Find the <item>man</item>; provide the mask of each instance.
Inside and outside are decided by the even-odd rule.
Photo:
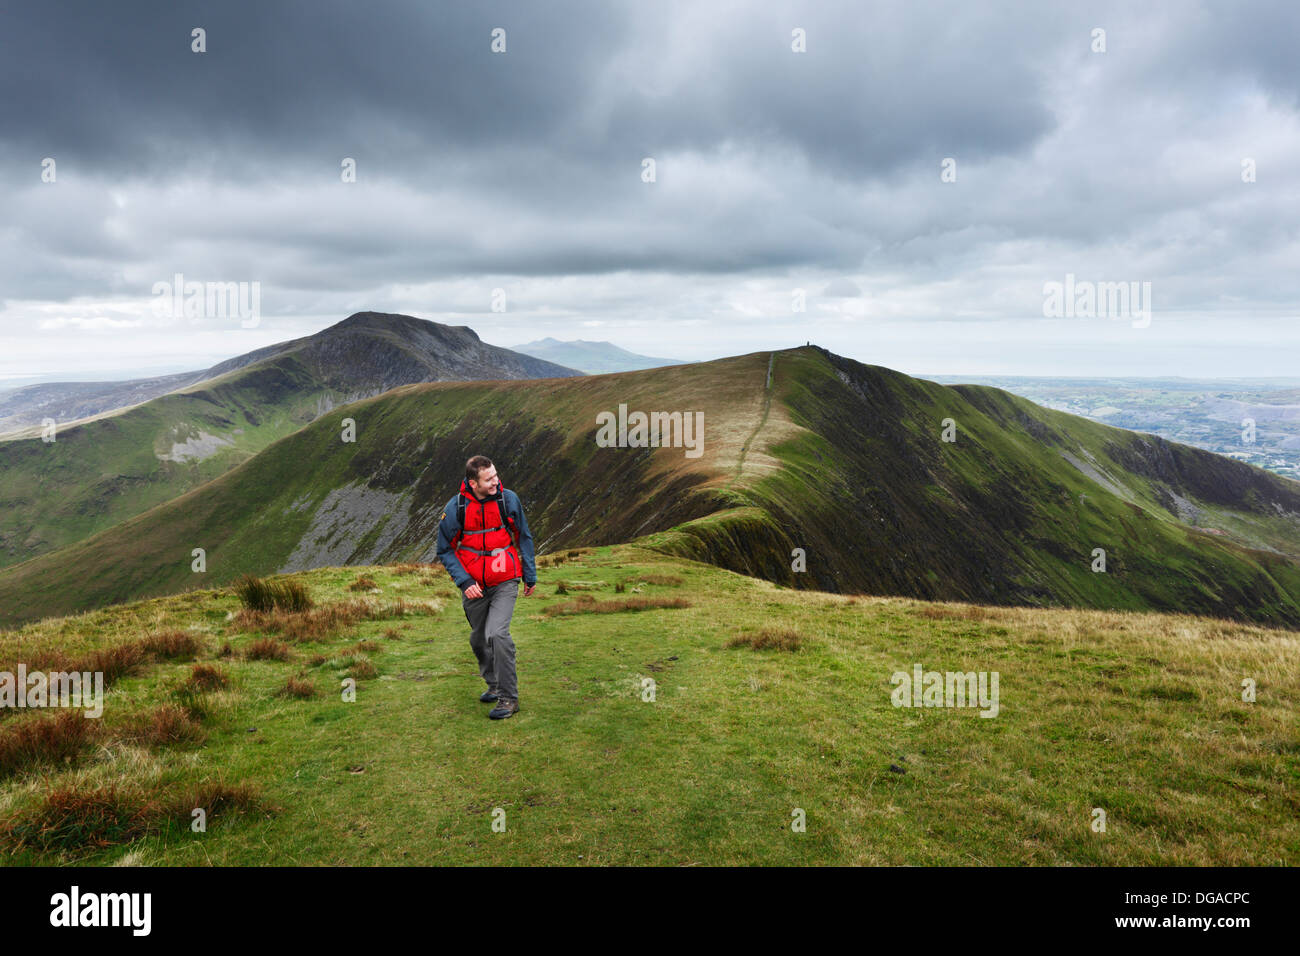
[[[436,554],[463,593],[463,607],[471,629],[470,644],[489,689],[478,698],[483,702],[497,702],[488,715],[492,719],[507,719],[519,711],[514,645],[509,628],[518,592],[518,579],[523,576],[526,597],[532,594],[536,584],[535,547],[517,494],[503,488],[493,462],[479,454],[467,460],[464,480],[457,495],[448,502],[440,518]]]

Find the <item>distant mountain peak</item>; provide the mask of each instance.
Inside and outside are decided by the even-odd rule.
[[[468,326],[453,326],[431,320],[400,313],[387,313],[371,311],[363,311],[354,313],[332,326],[328,327],[319,334],[324,334],[336,329],[361,327],[400,330],[415,327],[433,327],[433,330],[446,330],[462,334],[476,342],[481,341],[475,331]]]
[[[621,348],[607,341],[571,340],[566,341],[547,337],[542,339],[510,347],[513,351],[581,370],[589,374],[603,374],[685,364],[681,360],[640,355]]]

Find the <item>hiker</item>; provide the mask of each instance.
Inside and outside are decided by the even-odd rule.
[[[456,497],[448,502],[439,520],[436,554],[463,593],[463,608],[471,628],[470,643],[488,688],[478,700],[497,704],[487,715],[492,719],[507,719],[519,711],[514,642],[508,629],[518,594],[518,579],[523,576],[525,597],[530,596],[536,585],[535,547],[517,494],[504,488],[491,460],[478,454],[467,461],[464,480]]]

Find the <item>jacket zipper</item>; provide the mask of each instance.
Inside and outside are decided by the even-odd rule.
[[[484,505],[480,501],[480,529],[485,527]],[[485,591],[487,587],[486,582],[486,573],[484,569],[484,575],[481,584],[482,589]],[[480,532],[481,549],[486,541],[485,533]],[[485,563],[480,559],[480,568]]]

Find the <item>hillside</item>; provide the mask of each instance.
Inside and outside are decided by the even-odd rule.
[[[522,710],[508,722],[488,722],[458,596],[442,570],[410,566],[320,569],[295,575],[317,603],[310,612],[260,620],[227,591],[201,591],[42,623],[0,636],[0,667],[97,653],[135,668],[109,685],[101,721],[79,718],[40,747],[14,748],[50,715],[10,711],[0,719],[0,856],[10,865],[348,865],[433,864],[1293,866],[1300,862],[1299,766],[1292,703],[1300,693],[1300,634],[1190,616],[984,607],[800,592],[634,547],[613,547],[544,560],[539,590],[514,613]],[[998,710],[895,707],[893,674],[926,670],[998,673]],[[190,830],[194,807],[207,810],[206,833]],[[1243,676],[1259,684],[1255,702],[1240,699]],[[342,700],[342,680],[356,678],[355,702]],[[1092,830],[1098,808],[1107,812],[1105,833]],[[791,828],[802,810],[806,832]],[[505,832],[490,828],[504,811]]]
[[[193,371],[147,378],[118,381],[100,381],[46,382],[0,391],[0,440],[24,433],[32,427],[39,427],[44,419],[52,418],[61,423],[81,420],[144,402],[211,377],[206,371]]]
[[[1300,485],[1226,458],[1055,412],[989,387],[937,385],[808,347],[639,372],[556,380],[413,384],[331,411],[210,483],[62,550],[0,571],[0,623],[9,624],[145,596],[228,583],[240,574],[432,559],[437,519],[471,452],[492,456],[506,485],[521,494],[540,552],[630,541],[792,587],[998,604],[1184,611],[1294,627],[1300,622]],[[702,411],[706,419],[703,455],[691,459],[682,448],[599,448],[594,441],[596,414],[623,403],[630,409]],[[358,424],[355,444],[340,440],[345,416]],[[193,549],[206,549],[206,573],[191,571]],[[954,420],[956,442],[940,441],[944,419]],[[793,549],[806,552],[806,572],[792,570]],[[1106,572],[1092,571],[1097,548],[1106,550]]]
[[[683,363],[679,360],[639,355],[604,341],[595,342],[582,340],[562,341],[549,337],[511,347],[511,350],[580,370],[589,374],[599,374],[646,369]]]
[[[939,376],[935,379],[945,384],[980,384],[1008,391],[1043,406],[1129,430],[1151,434],[1241,460],[1292,480],[1300,480],[1300,403],[1295,402],[1296,389],[1285,387],[1285,380],[1271,386],[1265,381],[1201,380],[1177,378],[1097,379],[1093,378],[973,377]]]
[[[37,434],[0,443],[0,568],[74,543],[206,483],[337,406],[408,383],[443,380],[572,377],[582,373],[480,342],[474,331],[405,316],[360,312],[314,335],[267,347],[223,362],[202,373],[202,380],[128,409],[77,423],[61,423],[54,443],[43,442]]]

